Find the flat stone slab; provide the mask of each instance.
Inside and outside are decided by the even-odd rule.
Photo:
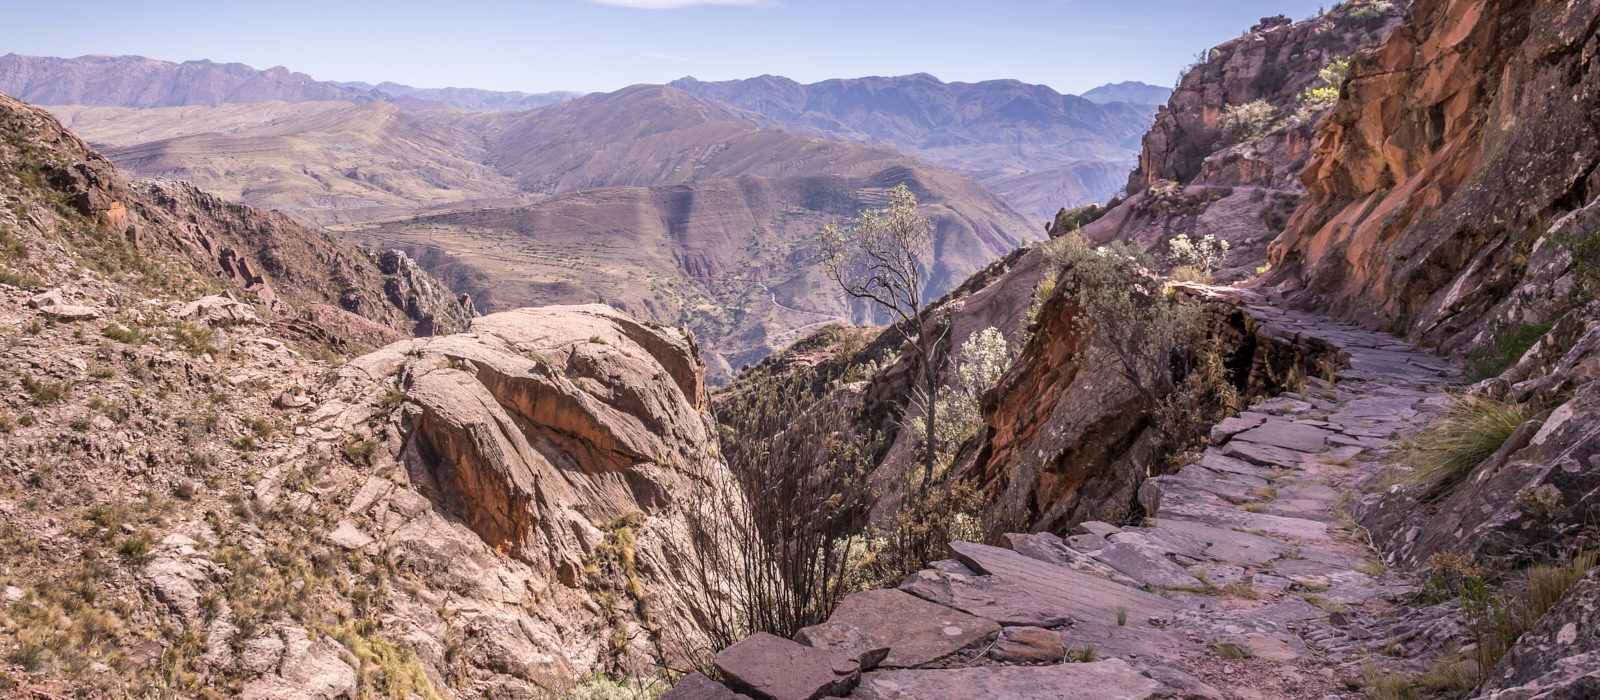
[[[1223,420],[1212,427],[1209,434],[1210,444],[1217,445],[1225,443],[1228,439],[1240,433],[1256,427],[1262,424],[1264,419],[1260,418],[1246,418],[1235,416]]]
[[[1238,458],[1265,467],[1299,468],[1312,456],[1307,454],[1279,447],[1243,441],[1235,439],[1229,442],[1224,449],[1225,456]]]
[[[1362,438],[1388,439],[1394,436],[1396,432],[1394,426],[1384,425],[1372,425],[1356,423],[1345,423],[1341,432],[1348,436]]]
[[[1343,404],[1338,412],[1329,417],[1330,421],[1344,423],[1349,419],[1378,418],[1389,420],[1404,420],[1417,415],[1414,407],[1418,399],[1407,397],[1397,398],[1374,398],[1353,400]]]
[[[715,666],[728,678],[728,685],[759,700],[815,700],[827,696],[841,696],[850,692],[860,678],[860,667],[854,662],[825,650],[806,646],[767,633],[757,633],[716,654]]]
[[[1281,602],[1246,611],[1242,614],[1251,617],[1282,624],[1299,621],[1318,619],[1326,616],[1325,612],[1298,597],[1288,596]]]
[[[1310,520],[1255,513],[1239,510],[1231,506],[1193,502],[1180,502],[1169,505],[1164,505],[1162,511],[1163,518],[1173,516],[1196,521],[1224,529],[1239,528],[1246,531],[1260,531],[1303,539],[1325,539],[1327,529],[1326,524]]]
[[[1127,625],[1091,623],[1077,624],[1058,633],[1070,655],[1092,646],[1101,658],[1177,659],[1201,652],[1201,648],[1187,639],[1185,635],[1176,630],[1137,625],[1131,615]]]
[[[1004,626],[1056,627],[1072,622],[1072,615],[1055,601],[1037,596],[1008,581],[988,576],[967,576],[935,570],[925,570],[916,573],[906,579],[899,588],[922,599],[992,621]]]
[[[1076,620],[1115,624],[1118,606],[1127,611],[1129,624],[1147,624],[1150,617],[1169,618],[1180,606],[1170,600],[1090,574],[1036,560],[1009,550],[968,542],[954,542],[949,545],[960,559],[973,569],[1011,582],[1039,597],[1049,599],[1065,608]]]
[[[1301,639],[1295,635],[1284,633],[1252,633],[1225,636],[1222,641],[1230,643],[1243,650],[1252,656],[1282,662],[1290,662],[1309,654],[1309,650]]]
[[[1093,558],[1084,550],[1078,550],[1051,533],[1009,533],[1001,536],[1001,542],[1004,547],[1029,558],[1049,564],[1060,566],[1132,587],[1137,587],[1141,584]],[[1096,537],[1100,543],[1095,548],[1109,545],[1109,541]],[[1093,538],[1092,534],[1073,537]]]
[[[71,322],[75,321],[92,320],[100,317],[100,312],[92,307],[60,304],[38,307],[41,312],[58,320]]]
[[[1255,566],[1259,566],[1276,559],[1293,548],[1289,545],[1275,539],[1175,518],[1161,518],[1157,530],[1171,530],[1183,533],[1208,544],[1205,551],[1207,557],[1218,561]]]
[[[1207,449],[1197,464],[1209,470],[1252,477],[1260,479],[1263,486],[1269,470],[1246,461],[1240,459],[1229,457],[1214,449]]]
[[[881,671],[867,674],[851,697],[869,700],[1147,700],[1166,690],[1162,684],[1138,673],[1135,669],[1118,658],[1090,663],[1073,663],[1045,666],[1006,666],[956,669]]]
[[[1194,566],[1189,569],[1192,574],[1217,587],[1223,587],[1231,584],[1240,583],[1244,580],[1245,570],[1237,566],[1217,563],[1207,563]]]
[[[1260,426],[1240,433],[1232,437],[1234,442],[1249,442],[1283,448],[1300,452],[1313,453],[1323,449],[1330,432],[1318,427],[1280,420],[1269,420]]]
[[[658,700],[750,700],[749,696],[735,693],[724,686],[697,672],[684,677],[675,687],[661,696]]]
[[[1138,537],[1129,537],[1112,543],[1108,546],[1093,552],[1092,556],[1131,578],[1159,587],[1201,587],[1202,583],[1190,575],[1180,566],[1166,558],[1161,549]]]
[[[1307,559],[1280,559],[1272,564],[1273,573],[1308,587],[1327,588],[1342,584],[1359,586],[1374,584],[1372,578],[1365,574],[1333,565]]]
[[[886,589],[865,591],[848,595],[829,619],[850,624],[890,646],[890,652],[880,665],[889,668],[916,668],[934,662],[981,643],[986,643],[998,633],[1000,627],[997,623],[932,603],[900,590]]]
[[[339,521],[336,528],[326,536],[329,541],[341,547],[351,550],[361,549],[375,540],[349,520]]]
[[[887,656],[890,650],[887,644],[854,626],[840,621],[828,621],[817,625],[804,628],[795,634],[794,641],[807,646],[826,650],[856,662],[864,671],[876,668]]]

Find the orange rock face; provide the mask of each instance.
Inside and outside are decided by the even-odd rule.
[[[1301,176],[1312,195],[1268,252],[1275,269],[1262,284],[1293,302],[1453,348],[1472,342],[1495,322],[1548,322],[1548,310],[1560,304],[1530,304],[1516,294],[1552,295],[1546,288],[1565,273],[1553,247],[1538,242],[1553,221],[1593,201],[1598,190],[1594,164],[1600,160],[1600,74],[1593,67],[1600,2],[1540,0],[1418,0],[1409,8],[1405,22],[1377,49],[1356,57],[1340,102],[1319,127],[1313,159]]]

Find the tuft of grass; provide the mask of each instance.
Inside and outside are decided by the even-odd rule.
[[[1431,483],[1435,495],[1445,495],[1502,446],[1516,428],[1530,417],[1519,404],[1474,397],[1464,397],[1457,400],[1444,417],[1418,436],[1410,452],[1415,470],[1411,479],[1417,483]]]
[[[387,414],[391,412],[409,399],[409,395],[405,391],[398,389],[389,389],[379,398],[378,405],[381,412]]]
[[[1232,583],[1225,586],[1223,589],[1228,594],[1247,599],[1254,600],[1259,598],[1259,594],[1251,587],[1243,583]]]
[[[24,376],[21,381],[23,386],[30,394],[30,402],[36,406],[45,406],[61,400],[72,390],[72,383],[64,381],[55,383],[43,382]]]
[[[1226,642],[1219,642],[1213,645],[1213,648],[1221,659],[1234,660],[1252,658],[1252,654],[1236,645]]]
[[[1126,626],[1128,612],[1125,606],[1118,605],[1116,609],[1116,616],[1118,627]]]
[[[379,636],[362,634],[358,625],[347,623],[333,629],[331,635],[347,647],[360,661],[358,675],[362,698],[401,700],[417,697],[427,700],[442,700],[442,696],[438,693],[411,651]],[[654,697],[640,695],[641,700]]]
[[[130,328],[119,323],[113,323],[102,328],[102,335],[110,339],[123,343],[136,345],[145,343],[148,339],[143,332]]]
[[[380,443],[375,439],[360,441],[353,441],[344,445],[343,450],[344,455],[355,465],[363,467],[370,467]]]
[[[1312,593],[1303,593],[1299,596],[1312,605],[1329,613],[1346,613],[1347,609],[1345,605],[1336,601],[1332,601]]]
[[[177,322],[172,328],[173,335],[178,345],[184,349],[190,354],[196,356],[206,353],[216,354],[217,350],[209,341],[211,333],[209,329],[198,326],[185,322]]]
[[[1091,663],[1095,661],[1099,658],[1099,650],[1094,644],[1087,644],[1080,649],[1074,650],[1069,650],[1069,656],[1081,663]]]
[[[1530,625],[1539,619],[1560,601],[1567,591],[1573,585],[1600,562],[1600,557],[1591,552],[1581,552],[1567,562],[1556,565],[1537,565],[1529,569],[1526,609],[1526,615]]]

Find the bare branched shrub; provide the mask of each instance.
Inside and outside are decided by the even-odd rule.
[[[868,491],[866,478],[878,446],[878,435],[858,433],[854,407],[824,404],[837,382],[817,382],[813,371],[804,369],[778,376],[751,387],[722,408],[721,445],[736,484],[709,484],[698,502],[701,512],[689,522],[702,557],[695,604],[707,617],[699,622],[708,635],[703,648],[679,652],[695,663],[750,634],[762,631],[789,638],[801,628],[826,620],[846,594],[862,587],[857,562],[863,557],[861,533],[866,525]]]

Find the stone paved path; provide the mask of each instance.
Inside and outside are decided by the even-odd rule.
[[[1416,583],[1406,575],[1387,569],[1340,507],[1359,481],[1382,470],[1385,453],[1401,438],[1415,433],[1448,405],[1441,388],[1456,381],[1458,372],[1442,359],[1395,339],[1326,318],[1263,306],[1248,307],[1267,335],[1313,338],[1340,349],[1349,365],[1331,381],[1310,377],[1303,392],[1270,399],[1217,426],[1205,455],[1176,474],[1151,480],[1160,493],[1159,516],[1140,528],[1087,523],[1065,540],[1049,534],[1011,534],[1000,547],[954,542],[955,558],[907,580],[901,591],[999,623],[1001,643],[1016,626],[1064,612],[1073,622],[1049,629],[1061,639],[1065,663],[1008,667],[992,660],[995,635],[974,640],[947,615],[861,615],[868,606],[846,604],[833,621],[853,624],[893,648],[897,639],[948,640],[917,668],[886,666],[864,673],[852,698],[979,697],[994,698],[1161,697],[1265,699],[1361,698],[1347,683],[1377,658],[1397,660],[1417,651],[1461,644],[1437,610],[1416,610],[1403,605]],[[1035,630],[1017,639],[1039,639]]]

